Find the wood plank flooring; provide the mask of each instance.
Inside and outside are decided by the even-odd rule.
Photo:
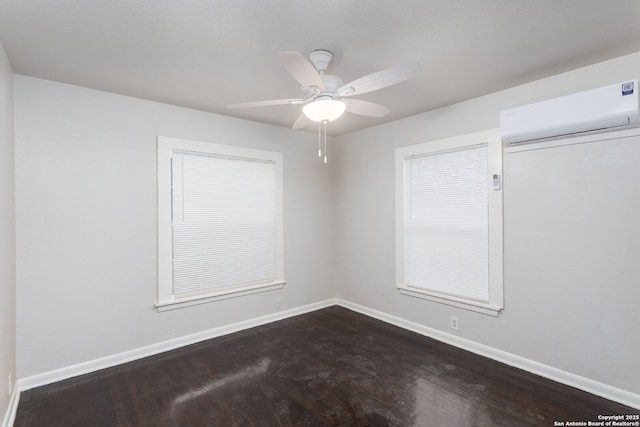
[[[638,414],[639,411],[545,379],[376,320],[340,307],[325,309],[204,342],[162,354],[27,391],[21,394],[15,427],[97,426],[458,426],[553,426],[555,421],[598,421],[598,415]]]

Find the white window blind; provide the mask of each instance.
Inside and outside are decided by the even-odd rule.
[[[158,297],[156,305],[158,311],[173,310],[200,304],[280,289],[285,285],[283,259],[283,153],[246,147],[158,136]]]
[[[172,238],[173,294],[178,296],[242,285],[271,282],[277,279],[277,253],[278,191],[277,170],[275,162],[192,153],[174,152],[171,160],[172,198]]]
[[[503,299],[502,154],[502,143],[498,128],[396,148],[396,283],[399,293],[490,315],[497,316],[504,306]]]
[[[410,286],[482,301],[489,301],[488,264],[488,155],[487,144],[469,148],[412,157],[406,160],[407,185],[406,192],[405,247],[405,283]]]

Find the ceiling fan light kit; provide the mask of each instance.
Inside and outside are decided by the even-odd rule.
[[[310,62],[298,52],[281,52],[279,55],[286,69],[302,86],[302,99],[282,99],[267,101],[249,102],[229,105],[230,108],[240,108],[259,107],[277,105],[293,105],[304,104],[302,113],[292,126],[293,129],[303,128],[308,124],[309,120],[320,123],[319,146],[324,128],[324,161],[326,164],[326,124],[341,117],[345,111],[360,115],[371,117],[382,117],[390,111],[385,107],[368,101],[353,99],[342,101],[340,99],[362,94],[387,87],[399,83],[412,77],[421,72],[420,64],[413,64],[391,68],[376,72],[344,84],[340,77],[324,74],[333,58],[331,52],[324,50],[315,50],[309,54]],[[318,154],[322,155],[321,146]]]
[[[304,114],[311,120],[317,122],[330,122],[340,117],[344,112],[346,108],[345,103],[333,99],[329,97],[324,98],[319,98],[312,102],[305,105],[303,109]]]

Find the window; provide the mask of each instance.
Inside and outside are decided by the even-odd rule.
[[[254,149],[163,137],[158,137],[158,204],[159,286],[157,307],[160,311],[220,299],[280,288],[284,285],[282,254],[282,154]]]
[[[502,165],[502,146],[498,131],[481,132],[396,149],[397,232],[397,286],[401,293],[497,316],[503,305],[502,238],[502,196],[501,187]]]

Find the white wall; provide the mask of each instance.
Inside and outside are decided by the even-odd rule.
[[[450,316],[459,316],[461,337],[633,393],[640,393],[640,335],[636,332],[640,319],[640,271],[638,264],[640,253],[640,141],[620,143],[600,143],[510,154],[504,157],[505,309],[497,318],[399,294],[395,287],[394,184],[394,148],[401,146],[498,127],[500,110],[540,100],[640,77],[640,52],[631,55],[337,138],[334,164],[335,208],[334,215],[335,239],[334,268],[339,296],[349,301],[448,333]]]
[[[331,170],[317,160],[314,135],[18,75],[15,80],[16,152],[17,275],[18,287],[17,295],[18,375],[22,378],[274,312],[276,308],[275,297],[284,297],[285,309],[325,300],[336,295],[331,279],[332,219],[332,191]],[[156,135],[161,135],[274,150],[284,152],[285,256],[285,277],[288,282],[284,289],[159,313],[153,307],[157,292]]]
[[[11,372],[15,380],[16,366],[16,316],[15,307],[16,293],[15,250],[14,155],[13,74],[3,47],[0,43],[0,422],[9,404],[9,394],[6,380]]]

